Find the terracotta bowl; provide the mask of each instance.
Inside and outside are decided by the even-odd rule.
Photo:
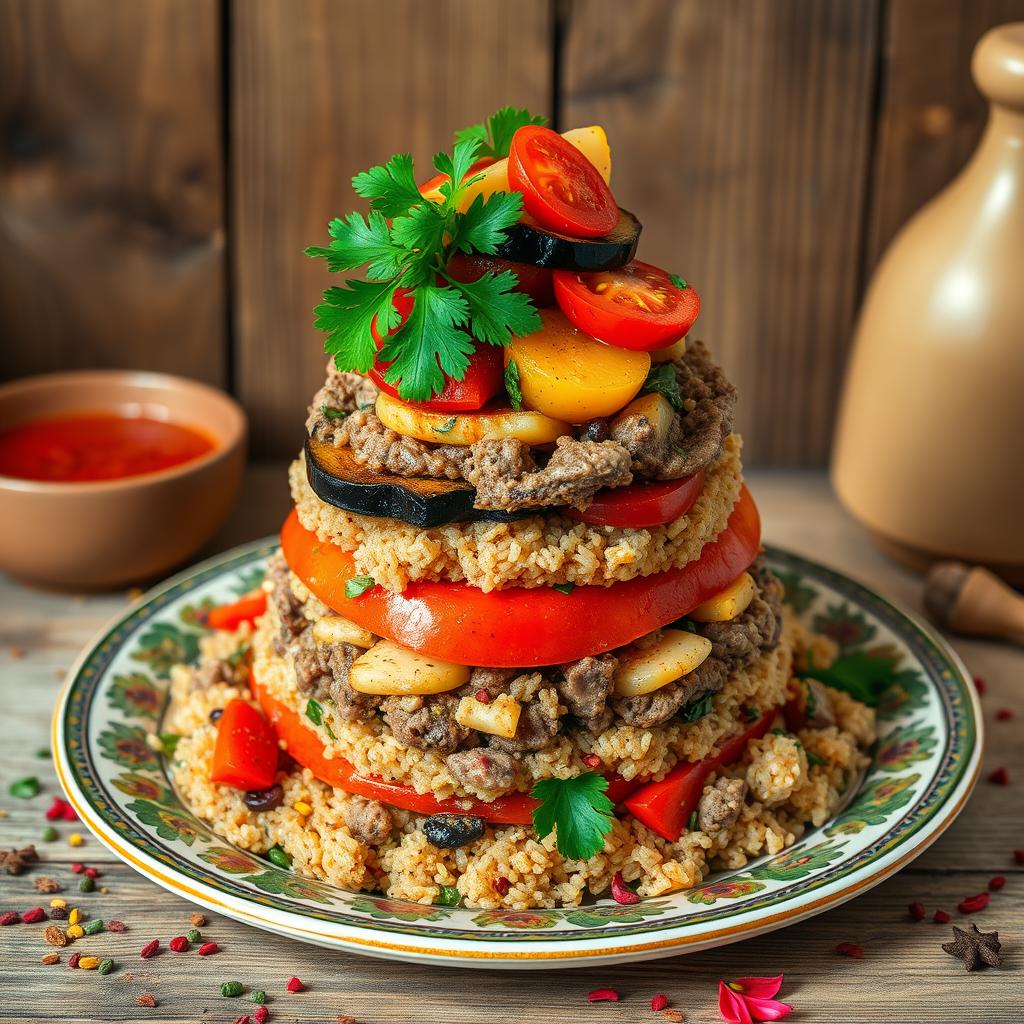
[[[152,579],[183,563],[211,539],[230,512],[239,490],[244,463],[247,432],[246,416],[234,400],[210,386],[176,376],[135,371],[79,371],[28,378],[0,386],[0,431],[34,418],[85,411],[114,411],[131,407],[132,411],[198,428],[214,440],[213,450],[193,461],[155,473],[107,481],[79,483],[53,483],[0,476],[0,569],[27,581],[66,590],[110,588]]]

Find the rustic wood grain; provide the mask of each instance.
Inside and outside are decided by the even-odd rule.
[[[0,378],[71,367],[116,366],[179,372],[218,383],[224,382],[227,350],[225,330],[223,184],[219,67],[219,4],[213,0],[0,0]]]
[[[253,444],[261,454],[285,455],[298,450],[307,403],[323,378],[322,336],[312,328],[312,310],[331,278],[322,263],[303,256],[306,245],[324,243],[328,220],[357,206],[350,184],[351,175],[404,149],[413,152],[421,178],[431,177],[431,154],[450,145],[454,129],[481,119],[502,104],[524,105],[546,114],[551,100],[551,26],[547,0],[502,4],[455,0],[438,5],[416,2],[340,4],[320,0],[239,2],[232,7],[232,97],[233,137],[232,168],[234,301],[237,342],[238,394],[253,415]]]
[[[603,123],[608,129],[613,152],[613,184],[617,197],[644,221],[640,257],[672,268],[695,283],[703,298],[696,335],[706,338],[739,388],[746,460],[773,463],[823,462],[829,447],[834,403],[855,305],[870,136],[871,102],[877,59],[878,0],[845,0],[700,3],[644,0],[625,5],[609,0],[574,0],[566,22],[562,119],[565,124]]]
[[[1024,20],[1024,0],[894,0],[886,5],[884,48],[869,219],[866,269],[870,272],[901,225],[955,176],[975,147],[985,123],[987,105],[970,78],[970,59],[976,41],[990,28],[1000,23]]]
[[[220,982],[233,979],[268,990],[273,1021],[331,1022],[341,1012],[367,1024],[399,1021],[474,1024],[499,1018],[530,1024],[660,1021],[647,1007],[652,994],[663,991],[691,1024],[719,1024],[714,995],[718,978],[785,972],[784,996],[797,1007],[796,1020],[825,1024],[918,1024],[928,1021],[1000,1024],[1018,1019],[1024,952],[1024,869],[1013,863],[1012,849],[1024,847],[1024,751],[1019,740],[1024,704],[1019,683],[1021,656],[1013,647],[959,640],[955,646],[970,668],[985,678],[986,770],[1006,764],[1013,780],[1008,788],[982,782],[958,821],[925,854],[882,886],[833,911],[767,936],[708,952],[636,965],[550,972],[472,972],[380,962],[300,945],[212,915],[203,934],[221,944],[224,952],[205,960],[167,952],[166,940],[185,931],[192,907],[112,860],[92,837],[76,851],[65,844],[73,825],[60,825],[61,841],[39,846],[46,861],[35,873],[57,877],[92,916],[125,920],[130,932],[84,939],[76,951],[110,954],[119,966],[109,977],[39,965],[42,925],[0,928],[0,1018],[29,1023],[59,1021],[231,1022],[253,1005],[219,996]],[[56,792],[52,769],[33,752],[48,741],[48,718],[60,684],[55,674],[68,667],[82,644],[127,602],[124,594],[75,598],[33,591],[0,576],[0,700],[5,712],[0,747],[0,806],[11,813],[0,821],[0,848],[37,840],[47,799]],[[750,475],[763,514],[767,539],[845,570],[919,612],[920,581],[885,561],[836,503],[822,474],[762,471]],[[912,900],[953,912],[962,897],[981,891],[995,873],[1009,878],[988,909],[972,918],[983,930],[998,930],[1005,944],[1006,968],[970,976],[939,948],[951,930],[928,921],[911,923],[904,910]],[[249,474],[250,509],[279,502],[280,465]],[[29,879],[0,876],[0,911],[40,904]],[[76,894],[71,859],[101,865],[109,893]],[[261,520],[256,511],[232,524],[224,540],[237,543],[271,530],[276,513]],[[45,793],[34,801],[10,800],[5,791],[11,779],[37,773]],[[618,1004],[587,1004],[588,991],[612,985],[623,997]],[[140,961],[136,953],[151,937],[160,937],[166,950],[151,962]],[[833,953],[839,942],[855,942],[866,948],[865,960],[849,960]],[[303,994],[287,995],[283,984],[295,974],[309,986]],[[152,1010],[139,1009],[133,999],[151,991],[160,1004]],[[996,722],[995,710],[1004,706],[1016,709],[1015,721]]]

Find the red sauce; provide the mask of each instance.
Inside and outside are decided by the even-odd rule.
[[[0,475],[30,480],[57,482],[83,482],[109,480],[157,472],[197,459],[213,449],[214,443],[200,432],[183,425],[142,416],[131,416],[114,413],[79,413],[30,421],[0,432]]]

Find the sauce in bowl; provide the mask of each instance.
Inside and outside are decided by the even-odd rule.
[[[106,412],[82,412],[29,421],[0,432],[0,475],[28,480],[54,482],[95,482],[149,474],[191,462],[213,450],[214,442],[203,433],[181,424],[142,415],[128,415]]]

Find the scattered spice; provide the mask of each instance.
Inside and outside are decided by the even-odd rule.
[[[84,926],[83,930],[86,935],[93,935],[102,931],[104,927],[104,923],[102,919],[95,919],[90,921]]]
[[[55,879],[45,876],[41,876],[33,880],[33,884],[37,892],[44,894],[53,894],[61,891],[62,887]],[[51,906],[55,905],[51,901]]]
[[[16,645],[11,647],[9,651],[11,658],[16,659],[21,659],[26,656],[26,652],[23,647]]]
[[[21,916],[22,922],[28,924],[38,923],[47,919],[47,913],[40,907],[36,907],[24,912]]]
[[[118,933],[122,933],[128,930],[126,925],[121,920],[112,920],[108,922],[107,927],[108,931]]]
[[[983,696],[987,691],[987,684],[985,678],[977,675],[973,677],[974,685],[979,695]]]
[[[143,959],[150,959],[156,954],[160,947],[160,943],[158,939],[153,939],[140,950],[139,956]]]
[[[50,925],[46,928],[43,934],[44,941],[50,945],[58,947],[64,947],[67,943],[67,937],[63,931],[58,927]]]
[[[172,952],[179,953],[187,952],[190,948],[190,944],[188,940],[185,936],[175,936],[169,942],[169,947]]]
[[[76,952],[69,957],[67,965],[70,969],[77,969],[82,955],[80,952]]]
[[[19,850],[13,849],[0,853],[0,866],[10,875],[16,876],[22,874],[33,864],[37,862],[39,858],[34,845],[29,845]]]
[[[69,913],[68,919],[70,924],[74,925],[79,923],[81,916],[81,911],[77,908],[72,908]]]
[[[792,1006],[775,999],[782,985],[784,975],[773,977],[747,977],[731,982],[719,981],[719,1010],[723,1018],[731,1024],[740,1024],[751,1019],[764,1020],[777,1020],[789,1015],[793,1010]]]
[[[265,1006],[261,1005],[256,1010],[253,1015],[253,1020],[254,1024],[266,1024],[269,1018],[269,1012]]]
[[[207,956],[217,953],[219,949],[218,943],[213,941],[202,944],[197,952],[199,956]]]
[[[96,971],[101,975],[106,975],[110,974],[114,966],[114,961],[110,958],[104,958],[100,963]]]
[[[1008,721],[1013,719],[1014,713],[1012,709],[1008,708],[998,708],[994,717],[999,721]]]
[[[81,847],[84,843],[84,839],[82,835],[76,832],[68,836],[68,845],[74,848]]]
[[[154,996],[150,993],[146,993],[136,998],[136,1004],[142,1007],[152,1008],[157,1006],[157,1002]]]
[[[20,922],[20,915],[14,911],[9,911],[0,914],[0,927],[8,926],[16,924]]]
[[[51,909],[63,908],[67,908],[67,903],[65,899],[58,897],[54,897],[56,898],[51,899],[50,904]]]
[[[685,1018],[683,1013],[681,1011],[674,1009],[669,1008],[661,1010],[661,1016],[666,1020],[672,1022],[672,1024],[682,1024]]]
[[[244,989],[243,983],[236,981],[229,981],[221,984],[220,988],[221,996],[232,998],[242,996]]]
[[[89,878],[95,880],[100,877],[101,873],[97,868],[93,867],[86,867],[83,874]]]
[[[10,784],[8,791],[9,795],[21,799],[31,799],[38,795],[41,790],[41,785],[37,777],[33,776],[27,776],[16,780]]]
[[[656,994],[651,1001],[651,1007],[652,1011],[658,1012],[664,1009],[668,1006],[668,998],[663,994]]]
[[[508,892],[511,884],[508,878],[504,876],[500,876],[494,883],[494,888],[497,893],[502,896],[506,895]]]
[[[343,1014],[336,1017],[337,1024],[357,1024],[356,1019],[352,1016]]]
[[[95,890],[95,883],[93,879],[87,875],[83,875],[80,880],[79,885],[79,890],[83,893],[89,893]]]
[[[858,959],[863,959],[865,955],[864,948],[856,944],[845,942],[841,942],[835,948],[835,952],[840,955]]]
[[[1018,849],[1013,851],[1013,856],[1016,863],[1020,864],[1024,864],[1024,849]]]
[[[942,949],[950,955],[963,961],[968,972],[973,971],[983,966],[999,967],[1003,964],[1000,952],[1001,945],[997,932],[983,933],[978,930],[976,925],[971,924],[967,931],[953,925],[954,941],[942,944]]]
[[[1009,784],[1010,780],[1008,770],[1004,767],[998,767],[988,774],[987,778],[990,783],[1004,786]]]
[[[595,989],[587,995],[588,1002],[601,1002],[608,1001],[615,1002],[619,1001],[619,995],[616,990],[609,988]]]
[[[99,967],[101,962],[101,958],[94,956],[83,956],[79,961],[79,968],[85,970],[93,970]]]
[[[198,943],[202,941],[202,937],[201,932],[197,929],[191,929],[186,933],[186,937],[190,943]]]
[[[60,905],[53,907],[50,911],[50,918],[56,920],[66,920],[68,916],[68,913],[64,905]]]
[[[934,922],[942,924],[949,923],[951,916],[947,911],[941,909],[936,911],[933,917]]]
[[[908,913],[913,920],[922,920],[926,915],[926,910],[923,904],[919,902],[914,902],[908,905]]]
[[[84,934],[84,929],[79,925],[75,924],[70,926],[67,930],[66,933],[69,938],[74,939],[82,938]]]
[[[75,874],[82,874],[85,870],[85,865],[81,863],[77,862],[73,862],[70,866],[70,870]]]
[[[191,925],[195,928],[203,928],[208,924],[207,919],[202,913],[192,913],[189,919]]]
[[[1006,884],[1006,880],[1005,876],[998,875],[991,878],[988,883],[988,889],[991,891],[997,891],[1002,889]]]
[[[625,882],[622,876],[621,872],[616,872],[611,883],[611,894],[616,903],[623,905],[630,905],[638,903],[640,899],[639,895],[632,890]]]
[[[65,811],[70,805],[62,798],[58,796],[53,798],[52,804],[45,812],[45,818],[49,821],[55,821],[63,819]]]
[[[291,993],[296,993],[304,991],[305,987],[298,977],[292,976],[286,984],[286,989]]]
[[[958,910],[964,914],[968,914],[978,912],[985,909],[989,905],[990,896],[988,892],[982,892],[976,895],[966,898],[958,904]]]
[[[251,1002],[262,1006],[266,1000],[266,992],[262,990],[252,990],[249,997]]]
[[[486,689],[481,688],[474,694],[475,700],[479,703],[486,705],[491,702],[491,697],[489,693]]]
[[[249,1014],[243,1014],[236,1018],[233,1024],[251,1024],[251,1018]]]
[[[46,826],[40,834],[40,837],[43,842],[55,842],[59,837],[59,832],[52,826]]]
[[[56,953],[51,953],[43,956],[40,961],[41,964],[49,966],[59,963],[61,959],[60,955]]]

